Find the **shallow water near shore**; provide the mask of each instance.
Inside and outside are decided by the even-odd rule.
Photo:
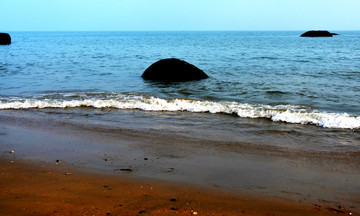
[[[269,32],[12,32],[13,41],[12,45],[0,47],[0,114],[18,110],[28,110],[57,119],[64,117],[70,121],[82,123],[89,121],[99,126],[144,129],[160,129],[189,136],[205,136],[212,139],[256,143],[263,145],[309,150],[334,151],[358,151],[360,143],[359,139],[360,117],[360,67],[359,40],[360,32],[355,31],[337,32],[341,35],[331,38],[300,38],[301,31]],[[146,68],[159,59],[171,57],[183,59],[195,65],[206,72],[210,77],[205,80],[181,83],[148,82],[142,79],[141,75]]]
[[[360,65],[359,39],[360,32],[353,31],[339,32],[338,36],[331,38],[300,38],[300,32],[292,32],[16,32],[12,33],[13,43],[9,46],[2,46],[0,51],[0,109],[24,109],[80,107],[127,109],[140,109],[150,111],[178,111],[234,114],[242,118],[264,118],[289,123],[311,124],[328,128],[344,128],[355,129],[360,127],[359,101],[360,97],[359,81]],[[164,58],[180,58],[202,69],[210,78],[202,81],[178,83],[147,82],[140,77],[144,70],[153,63]]]

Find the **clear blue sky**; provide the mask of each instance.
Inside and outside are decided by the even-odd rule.
[[[0,31],[17,31],[38,30],[42,31],[67,30],[112,30],[116,31],[129,30],[304,30],[317,29],[340,30],[360,30],[360,0],[0,0]]]

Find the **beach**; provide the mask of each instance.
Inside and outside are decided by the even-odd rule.
[[[3,115],[1,119],[0,149],[1,153],[1,199],[0,203],[1,215],[176,215],[279,215],[346,215],[359,213],[359,154],[347,152],[341,153],[313,151],[284,151],[278,148],[252,145],[246,143],[224,142],[213,139],[206,139],[202,136],[192,138],[177,134],[168,134],[157,131],[126,129],[117,130],[66,123],[43,117],[38,113],[23,111],[10,111],[11,115]]]
[[[336,31],[339,35],[329,38],[300,38],[302,31],[103,31],[63,31],[44,32],[30,31],[26,32],[11,32],[12,44],[0,47],[0,195],[0,215],[7,215],[261,215],[358,215],[360,206],[360,96],[359,55],[355,48],[359,47],[359,31]],[[159,60],[170,58],[179,59],[193,65],[206,73],[207,79],[184,82],[166,82],[143,79],[142,75],[148,67]]]
[[[7,215],[348,215],[350,210],[335,206],[321,205],[290,201],[286,199],[272,198],[267,198],[224,192],[215,188],[206,188],[172,182],[156,181],[145,179],[132,178],[127,176],[96,174],[72,167],[32,162],[7,159],[1,158],[0,169],[0,192],[1,196],[0,203],[0,215]]]

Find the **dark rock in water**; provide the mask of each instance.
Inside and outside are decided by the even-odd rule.
[[[0,45],[7,45],[11,44],[11,38],[9,34],[7,33],[0,33]]]
[[[208,75],[198,68],[193,65],[181,60],[173,58],[169,58],[171,59],[166,59],[160,60],[156,62],[146,69],[142,76],[146,80],[169,81],[185,81],[198,80],[208,78]]]
[[[308,31],[302,34],[300,37],[332,37],[333,35],[337,35],[339,34],[333,33],[328,32],[330,31],[321,30],[317,30],[319,31],[311,30],[313,31]]]

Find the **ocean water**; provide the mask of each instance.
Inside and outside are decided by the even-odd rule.
[[[311,148],[317,145],[323,150],[340,148],[345,151],[359,151],[360,144],[360,31],[344,31],[331,38],[300,38],[301,31],[217,32],[180,32],[11,32],[12,44],[8,46],[0,46],[0,115],[16,115],[16,113],[34,113],[38,116],[44,115],[76,122],[80,124],[91,124],[104,127],[125,127],[149,130],[168,131],[183,134],[209,133],[209,137],[257,143],[269,143],[269,133],[277,141],[270,142],[271,145],[291,146],[295,148]],[[209,75],[208,79],[199,81],[171,83],[144,81],[141,76],[145,69],[153,63],[163,58],[179,58],[197,66]]]

